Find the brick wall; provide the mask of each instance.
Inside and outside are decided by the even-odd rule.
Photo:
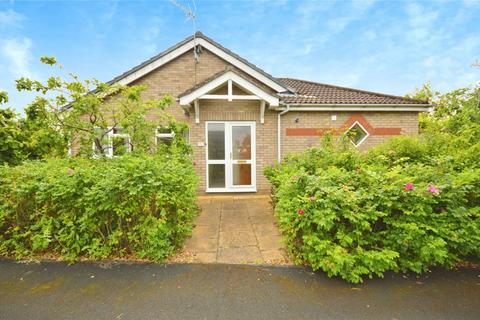
[[[418,134],[418,112],[314,112],[290,112],[282,116],[282,155],[292,152],[297,152],[302,151],[305,147],[318,146],[320,141],[320,135],[312,136],[291,136],[287,135],[287,128],[322,128],[339,129],[354,115],[361,115],[373,128],[399,128],[402,135],[407,135]],[[365,150],[393,136],[391,135],[383,135],[371,134],[359,147],[360,150]],[[336,116],[336,121],[332,120],[332,116]]]
[[[260,112],[259,101],[238,101],[200,100],[200,123],[196,125],[193,109],[188,114],[175,102],[166,110],[172,114],[180,121],[188,123],[190,127],[190,141],[193,147],[193,157],[196,164],[195,168],[200,178],[199,192],[203,193],[205,189],[205,169],[206,147],[199,143],[205,143],[205,121],[256,121],[256,169],[257,191],[266,192],[271,189],[263,173],[263,168],[275,162],[277,157],[277,113],[272,111],[265,111],[265,124],[260,123]],[[144,98],[159,98],[166,94],[176,97],[183,92],[226,68],[228,63],[205,49],[200,57],[200,62],[195,65],[191,51],[185,54],[144,76],[133,83],[145,85],[149,88],[144,94]],[[319,145],[320,136],[287,136],[285,131],[289,128],[339,128],[354,114],[350,112],[289,112],[282,117],[282,155],[291,152],[302,151],[305,147]],[[414,112],[365,112],[360,114],[375,128],[401,128],[401,134],[416,134],[418,130],[418,114]],[[368,148],[390,137],[391,136],[371,135],[360,147],[361,151]],[[241,74],[266,91],[272,93],[272,90],[244,73],[238,70]],[[153,120],[159,117],[154,111],[147,116]],[[331,121],[331,115],[336,115],[337,121]]]

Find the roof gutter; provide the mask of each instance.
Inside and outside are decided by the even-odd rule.
[[[364,104],[313,104],[309,105],[303,104],[288,104],[289,111],[419,111],[417,112],[425,111],[429,111],[427,110],[433,106],[430,104],[384,104],[380,105]],[[281,106],[273,109],[276,111],[282,111],[287,109]]]
[[[281,116],[289,112],[290,110],[290,105],[286,105],[286,109],[279,113],[278,112],[277,131],[277,162],[280,163],[282,159],[281,158]]]

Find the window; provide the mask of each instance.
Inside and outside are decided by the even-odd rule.
[[[170,146],[172,143],[175,133],[170,128],[166,127],[158,127],[156,130],[155,138],[155,142],[157,146],[162,145],[166,145]]]
[[[348,138],[355,146],[359,146],[369,135],[368,131],[358,122],[355,122],[349,129],[346,133],[346,134]]]
[[[189,143],[190,141],[190,135],[189,130],[187,127],[183,132],[183,137],[185,140],[185,141]]]
[[[101,140],[100,142],[102,147],[100,150],[94,141],[93,144],[94,157],[99,157],[104,156],[109,158],[114,157],[121,156],[131,151],[131,145],[130,136],[127,134],[122,132],[122,129],[117,127],[112,129],[111,127],[106,129],[106,135],[102,128],[96,129],[96,134]]]

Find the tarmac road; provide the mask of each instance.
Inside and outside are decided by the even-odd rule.
[[[322,272],[312,273],[309,268],[212,264],[208,265],[182,264],[166,265],[154,264],[78,263],[70,266],[64,263],[46,262],[35,264],[18,263],[8,260],[0,260],[0,319],[226,319],[420,319],[480,319],[480,270],[471,269],[453,270],[436,270],[418,278],[414,275],[387,274],[384,279],[367,280],[363,285],[352,285],[338,279],[330,279]]]

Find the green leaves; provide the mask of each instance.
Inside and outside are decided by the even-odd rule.
[[[50,65],[54,65],[57,64],[57,61],[55,57],[51,56],[43,56],[40,58],[40,62],[44,64]]]
[[[8,102],[9,101],[8,94],[6,91],[0,91],[0,105]]]
[[[76,156],[92,157],[92,143],[98,138],[101,142],[112,130],[121,129],[132,137],[129,148],[138,153],[153,153],[157,151],[154,142],[155,127],[163,125],[170,126],[176,126],[176,120],[163,110],[174,101],[171,96],[167,96],[153,99],[145,99],[144,94],[147,88],[141,85],[135,85],[129,86],[117,84],[104,83],[95,79],[82,80],[79,76],[71,73],[65,75],[48,77],[46,81],[40,81],[24,77],[16,80],[16,87],[19,92],[33,92],[38,94],[26,108],[27,114],[33,110],[42,110],[42,120],[28,117],[17,122],[25,124],[21,129],[26,134],[20,135],[5,134],[11,139],[8,146],[3,147],[9,151],[8,161],[0,159],[11,164],[15,164],[27,159],[41,159],[52,156],[65,156],[68,142],[70,142]],[[96,156],[105,156],[108,152],[109,144],[96,143]],[[55,57],[44,56],[39,59],[45,64],[62,68],[57,62]],[[0,94],[0,104],[8,102],[8,95],[3,90]],[[102,136],[98,137],[94,131],[101,128]],[[187,144],[183,144],[182,148],[187,149]],[[35,133],[34,129],[39,129],[39,134]]]
[[[112,159],[84,159],[78,158],[28,162],[16,167],[0,166],[0,255],[17,256],[35,256],[50,253],[61,255],[63,259],[74,261],[84,257],[95,259],[130,256],[160,261],[172,253],[190,232],[197,209],[195,203],[197,180],[190,158],[179,152],[166,155],[145,156],[129,155]]]
[[[411,137],[399,137],[364,153],[330,144],[317,149],[310,149],[300,154],[287,156],[282,164],[264,169],[272,185],[275,209],[288,250],[296,262],[311,265],[314,270],[321,269],[331,276],[338,276],[350,282],[362,282],[365,277],[382,276],[386,270],[400,271],[407,270],[419,273],[435,266],[450,267],[461,260],[480,256],[480,171],[477,153],[469,154],[473,150],[480,150],[480,140],[463,139],[480,129],[470,122],[464,125],[475,129],[458,132],[453,135],[440,132],[419,138]],[[305,211],[303,215],[296,214],[299,209]],[[406,184],[412,184],[413,188],[407,189]]]

